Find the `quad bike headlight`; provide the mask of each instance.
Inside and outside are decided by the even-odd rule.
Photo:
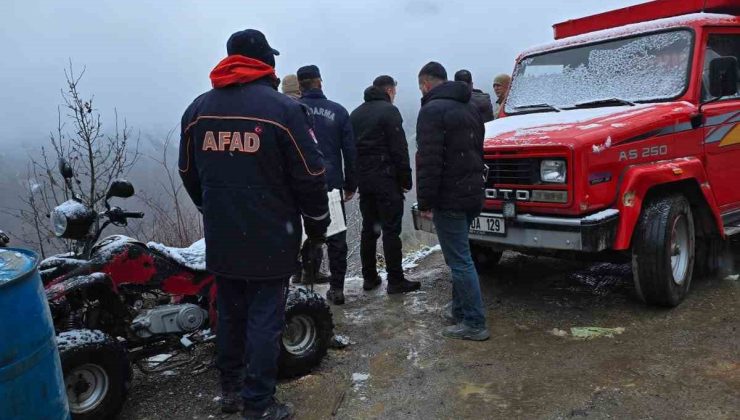
[[[51,214],[51,220],[54,234],[58,237],[62,237],[66,231],[68,226],[67,219],[66,215],[62,212],[55,209]]]
[[[542,182],[549,183],[566,183],[566,162],[563,160],[555,160],[547,159],[541,161],[540,170],[540,178]]]
[[[83,239],[89,232],[91,227],[95,220],[96,213],[78,201],[69,200],[57,206],[51,213],[50,216],[54,234],[58,237],[70,239]]]

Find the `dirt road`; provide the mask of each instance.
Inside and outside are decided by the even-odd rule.
[[[342,350],[333,350],[315,374],[279,385],[279,397],[295,404],[298,419],[328,419],[338,403],[338,419],[431,419],[488,418],[557,419],[573,418],[740,419],[740,280],[735,277],[695,281],[691,295],[680,307],[670,310],[646,307],[635,299],[628,265],[593,264],[506,254],[501,266],[481,279],[492,338],[484,343],[449,341],[438,336],[444,324],[437,312],[450,298],[449,273],[440,254],[435,252],[408,273],[410,278],[424,282],[422,291],[403,297],[387,297],[383,291],[362,292],[359,278],[348,281],[348,305],[333,308],[337,332],[349,337],[353,344]],[[237,419],[218,412],[216,371],[212,370],[194,377],[184,370],[170,376],[138,376],[121,419]],[[571,327],[618,327],[611,338],[576,339],[571,335]]]

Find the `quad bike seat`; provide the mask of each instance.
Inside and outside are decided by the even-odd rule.
[[[176,263],[195,271],[206,271],[205,252],[205,239],[200,239],[187,248],[179,248],[167,246],[163,244],[155,242],[151,242],[147,243],[147,247],[174,261]]]

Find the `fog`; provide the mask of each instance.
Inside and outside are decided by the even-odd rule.
[[[421,66],[432,59],[443,63],[451,74],[462,67],[471,70],[477,87],[489,92],[494,74],[511,72],[516,54],[525,47],[550,41],[554,22],[642,2],[638,0],[521,0],[514,2],[494,0],[444,1],[440,0],[316,1],[267,0],[263,1],[95,1],[10,0],[3,7],[3,21],[0,27],[0,84],[2,90],[0,135],[1,159],[24,156],[22,149],[36,149],[55,128],[65,68],[71,61],[78,70],[86,67],[82,93],[95,94],[96,105],[108,122],[114,109],[139,131],[156,137],[177,126],[182,112],[194,97],[210,88],[208,73],[225,54],[225,41],[232,32],[247,28],[259,28],[281,54],[277,59],[278,76],[291,73],[304,64],[317,64],[321,69],[326,94],[351,110],[361,102],[363,89],[379,74],[390,74],[399,81],[399,103],[408,124],[413,124],[418,107],[417,72]]]
[[[210,88],[209,72],[225,55],[225,43],[231,33],[248,28],[260,29],[281,55],[276,59],[278,77],[296,71],[301,65],[314,64],[320,66],[326,95],[351,110],[361,103],[363,91],[378,74],[390,74],[399,81],[397,103],[404,117],[412,160],[415,152],[414,131],[420,96],[415,75],[430,59],[444,63],[450,76],[462,67],[471,70],[476,86],[492,94],[492,79],[498,73],[511,73],[517,53],[526,47],[552,41],[552,23],[642,2],[637,0],[519,0],[513,3],[497,0],[444,1],[440,0],[316,1],[269,0],[257,1],[94,1],[11,0],[4,5],[0,33],[0,228],[10,233],[16,245],[33,247],[34,228],[18,219],[30,186],[38,182],[29,174],[29,156],[39,156],[40,147],[49,145],[49,135],[56,132],[66,69],[72,63],[76,72],[86,71],[79,90],[84,99],[94,94],[96,110],[101,113],[104,131],[111,133],[114,109],[141,138],[138,150],[142,155],[134,169],[125,176],[136,185],[137,196],[162,196],[163,169],[152,158],[161,157],[162,142],[169,130],[178,131],[182,112],[196,96]],[[131,210],[146,210],[148,215],[142,223],[157,227],[151,209],[134,199],[121,203]],[[405,245],[415,243],[407,238],[415,234],[409,216],[405,216]],[[177,142],[168,151],[171,166],[176,160]],[[61,111],[66,133],[73,127]],[[413,189],[407,196],[407,206],[416,201]]]

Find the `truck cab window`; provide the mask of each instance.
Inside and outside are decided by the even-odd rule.
[[[736,57],[740,63],[740,34],[717,34],[710,35],[705,52],[705,58],[702,79],[702,101],[705,102],[712,99],[708,89],[709,77],[709,68],[711,60],[718,57],[732,56]],[[739,93],[733,96],[729,96],[721,99],[728,99],[740,97],[740,84],[738,87]]]

